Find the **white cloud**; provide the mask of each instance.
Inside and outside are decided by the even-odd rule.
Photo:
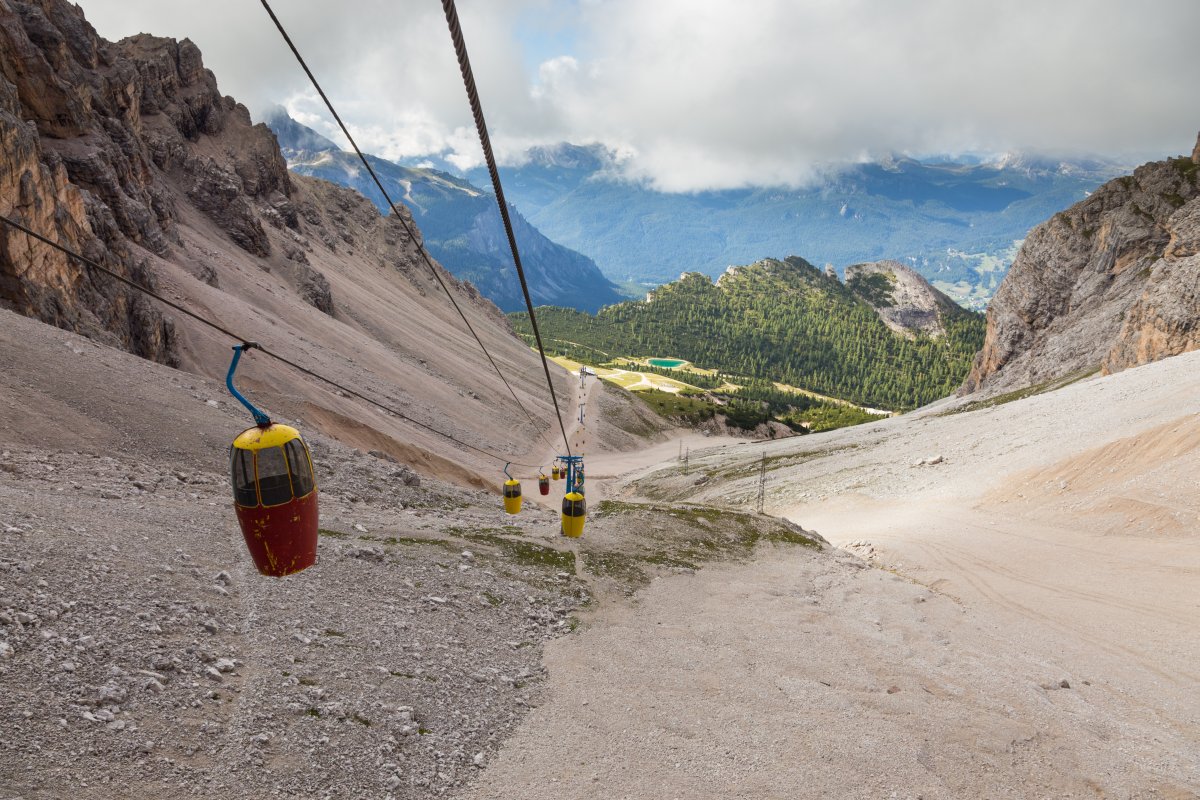
[[[1009,0],[1003,4],[978,0],[758,0],[747,4],[720,0],[459,0],[459,10],[498,157],[514,158],[532,142],[602,141],[625,151],[627,175],[667,190],[801,183],[827,165],[891,153],[1027,151],[1157,156],[1189,151],[1200,121],[1193,99],[1200,77],[1200,50],[1193,41],[1200,24],[1200,3],[1190,0]],[[382,155],[403,156],[450,150],[456,164],[477,164],[480,153],[441,9],[427,0],[347,0],[335,8],[310,0],[275,1],[277,11],[361,145]],[[282,101],[328,136],[333,129],[260,5],[239,0],[211,0],[201,5],[142,0],[83,0],[89,17],[109,39],[142,30],[196,40],[224,89],[255,109]],[[573,53],[548,53],[531,69],[521,48],[525,26],[549,19],[573,27]]]
[[[543,62],[539,65],[538,74],[538,80],[531,89],[531,95],[536,101],[562,94],[565,87],[571,86],[579,70],[579,63],[575,57],[568,55],[560,55]]]

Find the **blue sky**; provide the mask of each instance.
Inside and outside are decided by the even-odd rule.
[[[556,3],[552,13],[546,13],[546,9],[534,8],[526,9],[515,15],[512,24],[513,41],[521,50],[525,67],[530,75],[536,75],[539,66],[546,61],[562,56],[579,57],[580,32],[574,23],[578,16],[578,2]]]
[[[1137,161],[1190,151],[1200,125],[1194,94],[1200,82],[1200,3],[1195,0],[906,0],[653,0],[459,0],[458,6],[497,153],[503,161],[517,159],[533,143],[602,143],[626,154],[626,176],[666,191],[802,184],[830,166],[896,154],[1028,152],[1053,155],[1093,154]],[[438,153],[466,166],[480,157],[441,9],[434,0],[343,0],[334,8],[316,0],[275,0],[275,9],[362,144],[383,156],[398,157]],[[114,39],[141,31],[195,40],[224,90],[257,111],[282,103],[301,121],[330,136],[332,124],[257,2],[209,0],[202,4],[165,3],[160,0],[80,0],[101,35]]]

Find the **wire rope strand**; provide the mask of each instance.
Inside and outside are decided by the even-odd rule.
[[[250,341],[248,337],[241,336],[225,327],[98,263],[1,214],[0,221],[104,274],[141,293],[154,299],[235,341],[242,343]],[[534,468],[539,465],[521,463],[468,443],[392,408],[332,379],[299,364],[256,343],[255,348],[265,355],[302,373],[360,399],[371,405],[396,416],[416,426],[454,442],[465,448],[502,462],[508,462],[524,467]]]
[[[351,145],[355,153],[366,169],[395,216],[405,229],[410,239],[417,247],[424,261],[505,386],[534,429],[547,445],[553,447],[542,432],[541,427],[521,402],[451,292],[434,265],[423,243],[418,240],[414,232],[402,215],[367,158],[357,144],[343,120],[336,110],[267,0],[260,0],[262,5],[337,124]]]
[[[454,0],[442,0],[443,7],[481,144],[510,247],[532,327],[568,456],[571,452],[569,440],[559,407],[535,313],[496,163],[463,35]]]

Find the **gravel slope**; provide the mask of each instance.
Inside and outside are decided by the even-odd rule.
[[[860,428],[772,443],[693,450],[687,476],[674,461],[636,468],[608,490],[617,496],[752,507],[763,453],[768,460],[767,506],[850,550],[833,560],[802,552],[763,550],[756,562],[662,579],[626,605],[602,610],[584,635],[556,641],[547,648],[548,692],[468,798],[630,797],[1200,797],[1200,564],[1197,487],[1200,464],[1200,352],[1028,398],[969,412],[954,402]]]
[[[658,575],[693,574],[706,559],[746,559],[759,539],[812,545],[796,527],[765,518],[733,516],[727,525],[663,510],[595,504],[584,540],[563,540],[556,509],[530,502],[517,518],[503,514],[497,493],[444,484],[380,451],[365,453],[306,428],[321,489],[321,534],[318,565],[286,580],[264,579],[252,570],[230,507],[224,470],[228,443],[249,421],[216,382],[156,365],[19,316],[0,314],[0,547],[0,798],[123,797],[426,797],[453,794],[473,781],[544,692],[543,645],[579,627],[584,608],[631,595]],[[572,431],[576,448],[600,448],[607,435],[646,424],[636,411],[597,420],[615,404],[596,384],[563,400],[588,403],[589,426]]]
[[[0,333],[7,369],[0,376],[0,713],[10,733],[0,741],[0,797],[201,796],[523,797],[1015,797],[1048,796],[1191,797],[1200,792],[1200,734],[1196,469],[1200,464],[1200,353],[987,409],[955,414],[949,405],[835,434],[754,445],[690,438],[689,473],[683,476],[675,444],[589,458],[592,512],[584,540],[561,540],[555,510],[534,503],[517,519],[502,514],[496,494],[421,479],[403,465],[314,434],[324,529],[318,567],[286,581],[263,580],[250,570],[227,504],[223,467],[228,439],[246,423],[216,383],[145,362],[10,314]],[[853,552],[830,550],[794,525],[680,502],[751,504],[762,453],[768,460],[768,509],[802,521]],[[603,415],[604,395],[594,388],[569,398],[586,404],[589,424],[571,432],[578,447]]]

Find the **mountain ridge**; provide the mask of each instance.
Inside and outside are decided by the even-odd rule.
[[[504,311],[522,310],[525,306],[512,262],[511,252],[493,194],[460,177],[437,169],[405,166],[370,154],[366,156],[393,199],[409,207],[421,227],[430,253],[459,278],[469,280]],[[594,311],[623,297],[588,257],[555,243],[539,232],[510,202],[509,211],[534,303],[564,305]],[[391,209],[355,154],[347,152],[316,132],[290,118],[280,109],[268,116],[267,123],[276,134],[292,172],[328,179],[359,191],[386,214]]]
[[[420,234],[406,208],[399,211],[417,238],[412,238],[395,215],[384,216],[358,191],[289,172],[273,132],[252,122],[246,108],[222,94],[194,43],[141,34],[115,43],[99,38],[78,7],[61,0],[32,3],[0,4],[0,135],[9,157],[0,166],[0,213],[151,288],[212,322],[404,414],[418,426],[277,362],[250,355],[239,371],[242,390],[275,418],[315,428],[353,447],[385,453],[421,472],[475,487],[491,486],[500,469],[494,459],[437,434],[441,430],[472,447],[516,460],[542,459],[540,437],[550,434],[554,414],[540,361],[514,334],[495,305],[434,263],[437,279],[419,254]],[[220,382],[231,358],[230,339],[188,317],[169,310],[6,226],[0,230],[0,306]],[[442,291],[445,284],[512,388],[514,400]],[[564,371],[552,372],[560,396],[570,396]],[[207,454],[219,462],[224,450]]]
[[[942,163],[901,156],[832,170],[810,188],[765,187],[668,195],[622,178],[619,157],[601,145],[559,145],[531,149],[523,160],[500,170],[507,194],[549,236],[592,257],[612,280],[651,283],[666,282],[687,268],[717,276],[728,264],[744,264],[770,254],[803,252],[816,263],[850,264],[892,258],[911,266],[959,302],[980,310],[1000,282],[1012,248],[1030,229],[1126,168],[1088,158],[1075,162],[1027,157],[975,164]],[[484,172],[468,170],[467,176],[480,179]]]

